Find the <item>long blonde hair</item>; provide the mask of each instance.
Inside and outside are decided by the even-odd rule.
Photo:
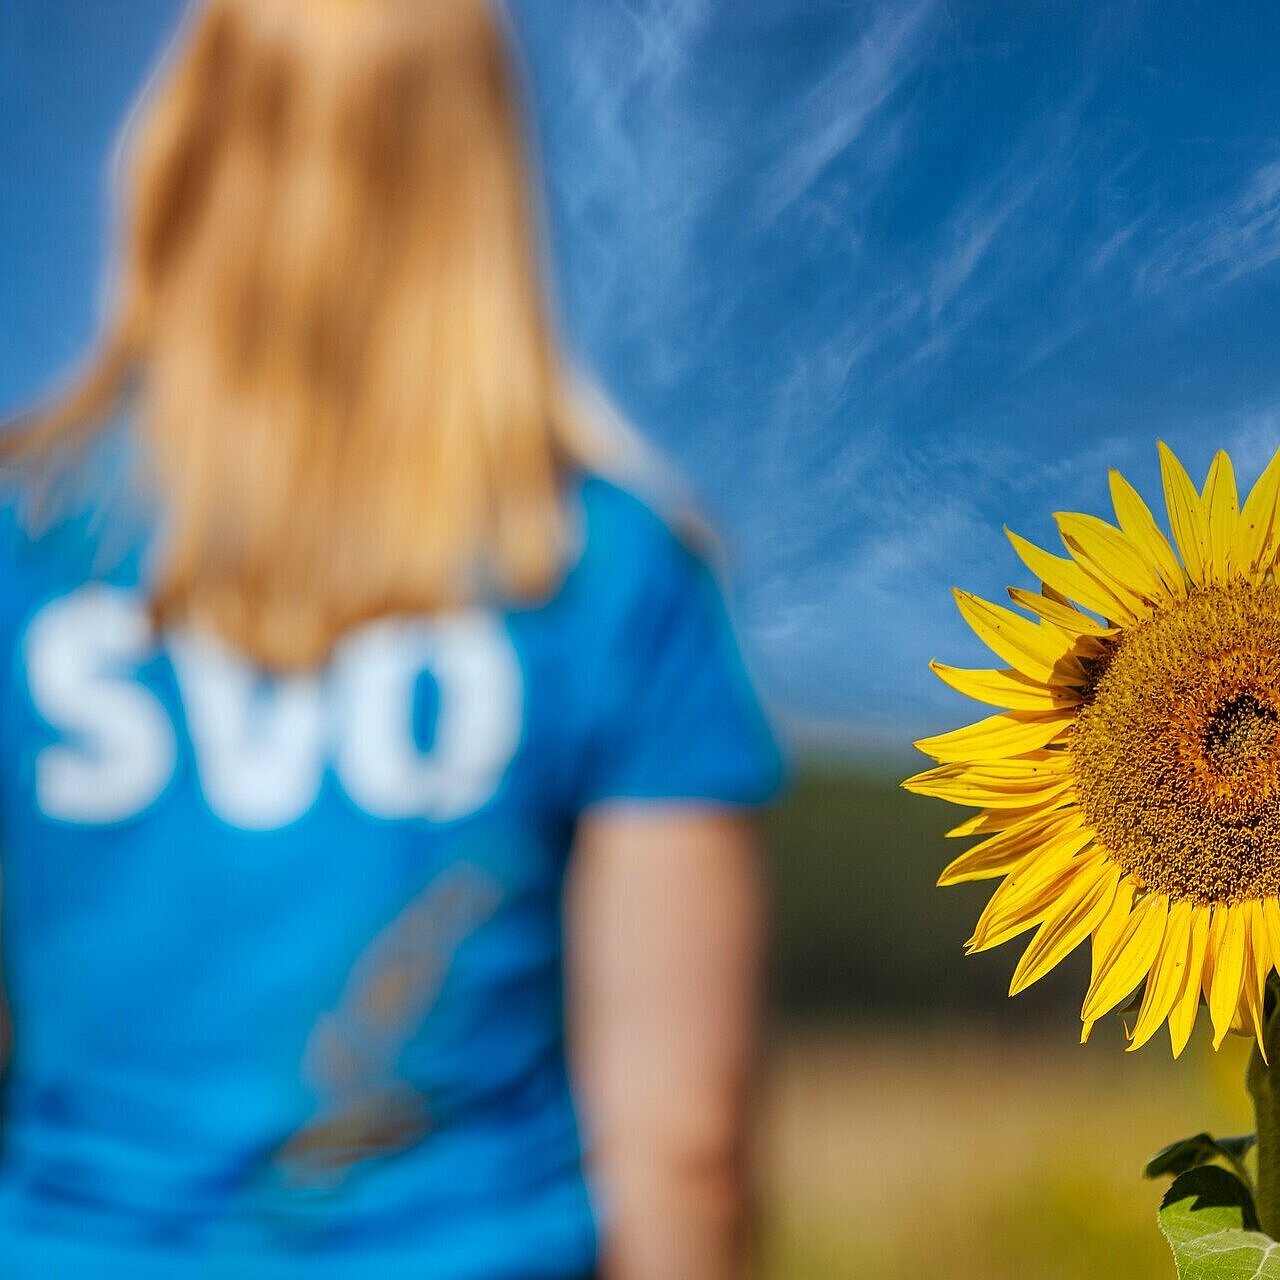
[[[210,0],[196,11],[138,114],[126,170],[118,276],[102,339],[78,386],[6,437],[5,455],[40,464],[75,453],[126,402],[162,517],[163,534],[150,588],[156,624],[200,621],[270,666],[298,667],[321,660],[344,629],[375,616],[449,608],[485,593],[532,600],[553,590],[565,556],[563,478],[589,452],[546,312],[524,145],[504,30],[486,0]]]

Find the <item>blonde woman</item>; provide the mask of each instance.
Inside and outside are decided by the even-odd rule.
[[[708,571],[648,506],[603,477],[543,309],[526,168],[501,23],[483,0],[213,0],[195,10],[130,127],[112,298],[100,343],[72,391],[13,426],[3,441],[10,483],[0,531],[0,803],[5,981],[13,1028],[0,1157],[0,1275],[20,1277],[437,1277],[441,1280],[714,1280],[739,1274],[743,1209],[742,1143],[757,987],[760,905],[746,811],[774,789],[779,766]]]

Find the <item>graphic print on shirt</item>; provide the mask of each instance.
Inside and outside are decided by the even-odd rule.
[[[354,630],[339,643],[327,667],[316,673],[269,677],[212,636],[173,632],[158,646],[137,593],[93,583],[45,605],[28,624],[23,645],[29,695],[37,713],[57,736],[35,759],[36,805],[46,817],[71,824],[106,825],[139,816],[165,794],[179,766],[179,730],[162,698],[139,675],[157,656],[168,655],[175,673],[202,793],[211,812],[230,826],[258,831],[279,829],[300,819],[317,803],[328,768],[357,807],[375,818],[448,822],[472,814],[492,798],[516,752],[522,732],[523,691],[520,664],[500,616],[477,611],[436,618],[387,619]],[[430,741],[424,744],[415,712],[424,680],[434,688],[436,705]]]
[[[392,1154],[421,1140],[431,1128],[428,1098],[401,1077],[399,1056],[433,1008],[459,946],[496,913],[504,896],[501,885],[488,871],[465,861],[448,865],[370,942],[355,963],[337,1005],[321,1017],[309,1037],[301,1076],[317,1100],[316,1112],[275,1154],[276,1164],[287,1185],[319,1188],[337,1185],[351,1167],[368,1158]]]

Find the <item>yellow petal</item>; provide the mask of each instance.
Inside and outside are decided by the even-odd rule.
[[[1007,830],[1027,820],[1044,816],[1052,812],[1080,812],[1074,802],[1068,801],[1054,804],[1035,803],[1026,807],[991,810],[974,815],[944,833],[947,838],[969,836]]]
[[[999,945],[1042,921],[1059,897],[1076,883],[1077,879],[1092,880],[1105,862],[1104,855],[1095,852],[1077,856],[1070,843],[1049,854],[1032,853],[1009,875],[995,891],[976,924],[973,935],[966,943],[966,950],[972,953],[987,950]],[[1086,833],[1081,840],[1081,846],[1087,845],[1090,838]]]
[[[961,854],[948,865],[938,879],[939,886],[995,877],[1011,871],[1031,852],[1038,851],[1047,857],[1075,841],[1078,834],[1085,834],[1085,840],[1075,843],[1072,851],[1081,848],[1089,837],[1078,808],[1039,814],[991,837]]]
[[[1021,758],[970,763],[948,763],[920,773],[904,781],[900,786],[909,791],[979,808],[1031,808],[1066,795],[1073,785],[1070,757],[1064,752],[1039,751]]]
[[[1186,591],[1186,574],[1147,505],[1133,487],[1118,471],[1113,470],[1109,473],[1112,500],[1120,527],[1143,555],[1154,567],[1166,585],[1175,596],[1184,596]]]
[[[1201,499],[1182,464],[1163,442],[1159,442],[1161,469],[1171,529],[1189,577],[1195,585],[1207,582],[1211,558],[1208,521]]]
[[[1280,493],[1280,450],[1278,450],[1253,487],[1245,502],[1239,518],[1232,554],[1232,563],[1237,570],[1254,581],[1260,581],[1273,564],[1280,545],[1280,521],[1277,510]]]
[[[1082,877],[1073,880],[1073,892],[1063,894],[1050,908],[1015,969],[1009,989],[1010,996],[1016,995],[1037,981],[1063,960],[1085,940],[1105,917],[1115,897],[1120,875],[1119,868],[1108,861],[1102,864],[1092,882]]]
[[[1008,593],[1013,601],[1073,636],[1086,635],[1109,638],[1119,634],[1119,629],[1105,627],[1092,617],[1071,606],[1044,595],[1010,586]]]
[[[1142,898],[1135,903],[1136,888],[1131,881],[1122,883],[1110,910],[1093,934],[1091,949],[1091,965],[1090,988],[1097,982],[1103,969],[1103,964],[1127,927],[1132,916],[1146,899]]]
[[[1055,807],[1073,796],[1073,783],[1069,778],[1057,783],[1046,783],[1041,790],[1017,789],[1002,792],[994,788],[976,784],[948,787],[941,783],[910,786],[903,784],[905,789],[967,807],[996,810],[1003,808],[1022,810],[1031,808],[1044,809]]]
[[[1262,903],[1254,899],[1243,904],[1246,912],[1246,931],[1252,965],[1246,972],[1246,977],[1253,976],[1257,993],[1260,1000],[1264,992],[1267,979],[1273,966],[1274,957],[1267,931]]]
[[[1268,1061],[1264,1035],[1264,1019],[1262,1002],[1252,982],[1247,977],[1242,990],[1237,1030],[1245,1035],[1254,1037],[1264,1063]]]
[[[1200,1006],[1201,988],[1210,924],[1210,908],[1195,906],[1191,913],[1189,956],[1182,985],[1169,1014],[1169,1030],[1172,1052],[1175,1059],[1181,1056],[1191,1036]]]
[[[1280,900],[1273,896],[1263,900],[1260,904],[1265,932],[1268,942],[1268,951],[1275,961],[1280,962]]]
[[[1076,717],[1075,709],[1068,709],[1045,712],[1011,712],[990,717],[964,728],[916,741],[915,747],[938,762],[954,762],[1001,759],[1041,749],[1068,729]]]
[[[1091,962],[1090,991],[1096,985],[1101,973],[1101,962],[1111,951],[1126,926],[1135,908],[1134,903],[1135,889],[1131,881],[1121,881],[1110,908],[1094,932],[1090,948]],[[1081,1045],[1088,1042],[1096,1019],[1084,1017],[1082,1013]]]
[[[1245,975],[1246,948],[1245,941],[1245,913],[1236,906],[1215,906],[1210,939],[1213,969],[1208,1001],[1214,1031],[1213,1048],[1218,1048],[1228,1031],[1240,1005]]]
[[[1106,954],[1096,962],[1096,972],[1082,1007],[1082,1019],[1092,1024],[1112,1009],[1134,990],[1150,971],[1164,937],[1168,911],[1168,899],[1163,895],[1151,894],[1141,900],[1132,910],[1118,936],[1114,938]]]
[[[1074,560],[1057,556],[1038,547],[1006,528],[1006,534],[1019,557],[1032,573],[1050,587],[1072,600],[1112,622],[1129,622],[1135,619],[1129,603],[1118,598],[1103,585],[1087,574]]]
[[[1103,640],[1095,636],[1081,633],[1077,630],[1069,630],[1058,624],[1039,617],[1036,624],[1046,640],[1055,643],[1067,642],[1071,648],[1067,668],[1060,673],[1063,679],[1068,679],[1073,686],[1087,685],[1088,679],[1082,659],[1101,657],[1109,652]]]
[[[1226,914],[1211,911],[1210,929],[1202,978],[1202,991],[1206,1005],[1212,988],[1212,979],[1216,956],[1226,924]]]
[[[1161,603],[1171,598],[1169,591],[1155,570],[1121,531],[1094,516],[1063,512],[1055,515],[1064,544],[1085,571],[1105,584],[1111,592],[1140,610],[1144,602]]]
[[[1150,975],[1128,1049],[1133,1052],[1149,1040],[1167,1016],[1181,988],[1189,958],[1190,927],[1192,911],[1191,903],[1185,899],[1172,904],[1167,919],[1164,939],[1158,951],[1155,966]]]
[[[1238,494],[1232,465],[1227,454],[1220,449],[1213,457],[1201,500],[1207,515],[1209,531],[1209,581],[1225,583],[1229,578],[1231,554],[1237,531],[1238,511]]]
[[[1009,664],[1031,678],[1048,683],[1072,683],[1084,677],[1070,660],[1070,644],[1059,634],[1046,634],[1031,620],[969,593],[957,590],[954,594],[961,615],[982,641]]]
[[[1243,915],[1245,964],[1240,1002],[1233,1028],[1255,1038],[1264,1063],[1267,1059],[1264,1037],[1263,995],[1266,973],[1270,966],[1266,956],[1265,929],[1257,903],[1251,901],[1239,904]]]
[[[1049,584],[1041,582],[1040,586],[1042,595],[1046,598],[1069,608],[1077,608],[1070,600],[1060,592],[1056,590]]]
[[[1052,686],[1034,680],[1012,669],[968,670],[950,667],[935,661],[929,664],[935,674],[953,689],[980,702],[1011,710],[1049,710],[1059,707],[1079,705],[1080,694],[1064,686]]]

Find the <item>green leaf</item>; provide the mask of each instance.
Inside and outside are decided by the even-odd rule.
[[[1203,1166],[1178,1175],[1163,1199],[1158,1222],[1172,1249],[1180,1280],[1280,1280],[1280,1244],[1259,1232],[1253,1200],[1245,1184],[1234,1174],[1218,1166]]]
[[[1216,1139],[1206,1131],[1191,1137],[1174,1142],[1157,1153],[1144,1167],[1144,1176],[1150,1179],[1165,1175],[1177,1175],[1197,1167],[1221,1159],[1238,1168],[1245,1155],[1256,1143],[1256,1135]]]

